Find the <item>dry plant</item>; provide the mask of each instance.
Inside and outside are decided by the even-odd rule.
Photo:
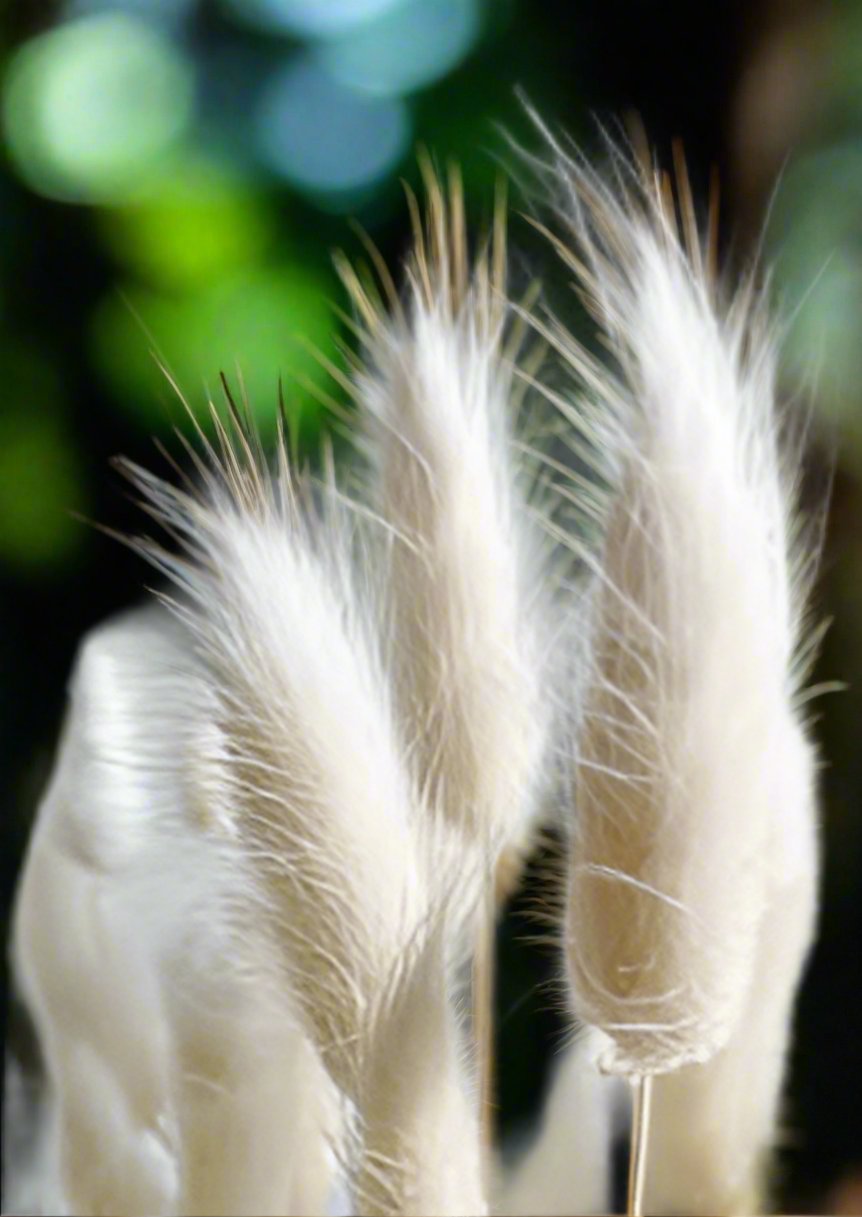
[[[796,515],[799,462],[775,406],[776,338],[752,275],[730,292],[707,266],[684,187],[681,239],[666,184],[615,151],[606,178],[555,143],[552,182],[563,234],[551,237],[599,326],[609,357],[597,362],[557,320],[534,309],[529,321],[575,382],[561,390],[532,365],[522,342],[527,310],[507,301],[501,204],[489,243],[470,256],[458,175],[444,192],[425,163],[426,217],[412,198],[414,241],[402,295],[370,245],[378,283],[341,262],[354,307],[359,352],[346,382],[359,407],[357,495],[328,462],[320,479],[292,469],[282,425],[272,466],[230,389],[189,452],[196,477],[171,485],[128,463],[123,468],[174,545],[132,541],[170,584],[160,604],[101,627],[83,645],[55,775],[38,817],[19,893],[15,938],[16,971],[44,1044],[53,1096],[21,1194],[34,1211],[143,1214],[262,1213],[467,1214],[487,1212],[493,930],[500,884],[516,881],[565,739],[571,774],[564,797],[570,830],[561,930],[572,1015],[589,1026],[564,1057],[536,1144],[499,1192],[501,1213],[601,1212],[607,1205],[615,1084],[598,1070],[632,1079],[637,1093],[629,1211],[744,1213],[765,1202],[764,1169],[775,1136],[792,1003],[813,930],[817,866],[813,752],[801,720],[802,684],[815,643],[804,608],[816,550]],[[558,410],[542,476],[516,415],[523,389]],[[465,1035],[463,970],[473,961],[473,1041]],[[564,573],[573,554],[587,579],[574,584]],[[559,672],[571,677],[561,705]]]
[[[39,1031],[51,1088],[51,1105],[43,1112],[42,1147],[29,1178],[4,1180],[5,1210],[94,1214],[215,1213],[325,1210],[333,1172],[327,1141],[338,1126],[338,1101],[274,981],[271,953],[248,906],[246,875],[229,806],[222,797],[218,735],[203,671],[185,630],[163,609],[151,607],[124,615],[92,632],[82,647],[72,682],[70,707],[55,771],[41,808],[18,892],[14,948],[17,979]]]
[[[813,933],[818,871],[814,755],[800,715],[804,680],[818,638],[808,622],[807,597],[817,554],[816,536],[801,526],[796,506],[800,458],[776,406],[776,336],[752,274],[733,290],[718,281],[700,244],[682,161],[678,167],[680,197],[675,201],[667,179],[612,152],[613,176],[604,179],[556,143],[553,175],[564,236],[553,238],[610,350],[614,366],[599,365],[559,324],[542,328],[595,403],[585,418],[560,407],[615,470],[594,586],[583,715],[574,743],[575,788],[564,931],[573,1012],[608,1037],[601,1068],[631,1078],[635,1091],[630,1208],[712,1213],[750,1212],[763,1202],[763,1170],[775,1129],[793,1001]],[[652,1077],[656,1080],[654,1153],[645,1151]]]
[[[234,411],[227,426],[214,414],[221,451],[210,451],[203,496],[158,482],[137,468],[128,470],[158,517],[186,545],[187,561],[146,544],[143,551],[179,585],[186,599],[174,609],[188,625],[213,686],[228,802],[259,892],[258,915],[267,928],[308,1037],[336,1087],[357,1114],[356,1145],[340,1148],[353,1195],[364,1213],[481,1212],[477,1125],[462,1067],[457,1028],[449,1006],[447,937],[478,901],[480,875],[464,862],[411,781],[393,716],[371,579],[354,552],[360,544],[352,516],[326,485],[316,504],[288,467],[284,435],[280,434],[277,471],[270,475],[242,418]]]
[[[389,286],[390,312],[346,262],[340,266],[359,320],[360,359],[352,385],[362,429],[360,441],[369,468],[364,496],[378,515],[386,540],[381,565],[394,641],[393,678],[399,715],[416,777],[428,802],[440,811],[491,877],[474,935],[473,1012],[486,1146],[491,1142],[493,954],[498,900],[518,881],[522,861],[533,841],[541,794],[547,780],[552,703],[548,693],[550,614],[546,593],[551,550],[528,509],[535,479],[514,442],[514,380],[524,334],[506,299],[505,213],[499,197],[492,237],[471,266],[460,179],[453,168],[446,197],[427,159],[422,163],[428,198],[424,222],[414,201],[414,246],[407,264],[405,300]]]

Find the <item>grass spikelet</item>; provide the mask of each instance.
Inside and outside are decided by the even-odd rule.
[[[371,467],[370,497],[389,534],[385,577],[389,591],[397,701],[417,777],[428,801],[458,828],[477,855],[496,865],[474,947],[473,1021],[480,1062],[484,1138],[492,1141],[492,1026],[495,895],[516,884],[535,818],[549,726],[543,611],[545,547],[537,530],[531,534],[523,457],[516,457],[512,437],[514,405],[513,379],[519,338],[510,327],[506,297],[504,203],[499,197],[492,239],[471,263],[459,175],[452,169],[446,193],[427,160],[422,163],[428,199],[424,218],[411,195],[415,241],[407,266],[405,299],[400,301],[383,269],[391,307],[388,315],[348,266],[341,269],[361,324],[361,361],[354,386]]]
[[[571,841],[566,920],[568,963],[574,1011],[609,1037],[603,1068],[636,1078],[691,1068],[693,1096],[705,1061],[723,1082],[713,1094],[713,1114],[701,1162],[711,1158],[712,1202],[731,1206],[740,1189],[725,1186],[729,1147],[736,1155],[733,1178],[748,1177],[770,1143],[793,998],[813,931],[816,858],[813,759],[797,710],[799,656],[805,644],[807,586],[816,556],[795,518],[798,462],[783,438],[775,397],[776,338],[752,276],[728,296],[706,267],[685,188],[679,201],[688,248],[677,234],[675,204],[666,180],[637,172],[614,152],[614,178],[603,179],[557,146],[553,176],[567,236],[556,243],[611,351],[613,370],[604,369],[559,329],[554,339],[576,377],[600,397],[592,440],[611,453],[616,467],[592,609],[592,644],[583,721],[576,747],[577,811]],[[801,904],[782,963],[764,974],[763,963],[788,874],[800,885]],[[753,1049],[764,1044],[767,1022],[774,1046],[764,1056]]]
[[[649,1169],[644,1190],[648,1212],[683,1211],[699,1214],[742,1214],[760,1211],[773,1200],[774,1182],[770,1152],[783,1138],[781,1094],[789,1047],[793,1001],[811,940],[817,902],[817,834],[812,752],[801,739],[787,753],[777,815],[770,834],[768,906],[760,925],[754,973],[738,1025],[725,1046],[707,1064],[689,1066],[665,1078],[655,1087]]]
[[[141,550],[180,587],[184,601],[174,609],[188,627],[213,683],[224,750],[225,783],[238,832],[258,883],[258,917],[268,927],[304,1027],[333,1080],[359,1114],[358,1148],[344,1148],[359,1204],[365,1213],[481,1212],[484,1204],[478,1167],[478,1126],[471,1107],[457,1028],[449,1007],[448,933],[456,919],[476,908],[480,875],[449,890],[435,874],[450,835],[422,810],[395,727],[375,614],[369,602],[374,580],[359,584],[354,563],[356,519],[325,486],[315,503],[311,486],[292,477],[282,439],[275,476],[265,470],[252,433],[236,412],[226,423],[213,413],[220,450],[208,452],[202,495],[168,485],[133,466],[124,467],[158,519],[185,545],[181,557],[142,541]]]
[[[470,264],[460,180],[453,170],[447,196],[426,162],[427,212],[423,220],[414,201],[414,249],[407,266],[407,299],[394,302],[389,316],[371,302],[350,270],[344,274],[364,326],[362,360],[355,387],[372,467],[372,498],[391,535],[387,576],[391,590],[399,712],[407,727],[416,769],[429,801],[488,849],[525,849],[545,752],[548,712],[543,680],[541,602],[543,549],[528,532],[525,487],[511,441],[514,350],[508,347],[503,204],[499,201],[492,243]]]
[[[223,463],[211,472],[207,499],[161,483],[137,468],[127,470],[167,526],[184,537],[190,557],[178,558],[145,544],[145,553],[178,583],[192,607],[180,609],[217,684],[220,726],[228,749],[226,770],[251,855],[263,874],[277,936],[284,941],[291,983],[301,1000],[312,1036],[337,1084],[349,1095],[357,1094],[361,1057],[373,1008],[397,975],[403,950],[415,933],[426,904],[410,827],[413,797],[391,723],[385,685],[352,581],[348,538],[318,521],[323,536],[314,536],[286,462],[272,482],[240,439],[225,437]]]
[[[447,940],[454,930],[443,921],[412,966],[409,982],[401,985],[390,1006],[384,1034],[378,1037],[367,1063],[361,1110],[366,1148],[354,1189],[357,1211],[387,1217],[432,1213],[463,1217],[486,1213],[478,1113],[455,1010],[451,999]],[[464,873],[456,841],[448,863],[451,873],[460,877]],[[437,865],[447,864],[446,848],[434,852]],[[455,929],[454,937],[463,936],[463,927]]]
[[[205,679],[185,633],[163,609],[146,608],[117,618],[93,631],[81,645],[57,764],[31,839],[15,910],[15,970],[45,1053],[49,1084],[42,1113],[50,1156],[40,1165],[62,1194],[62,1211],[89,1213],[325,1212],[334,1171],[327,1141],[339,1122],[333,1087],[274,990],[266,943],[243,911],[249,878],[239,854],[228,808],[218,791],[218,740],[210,729]]]

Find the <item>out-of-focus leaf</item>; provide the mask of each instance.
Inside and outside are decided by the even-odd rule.
[[[97,365],[118,399],[137,413],[146,428],[164,431],[181,419],[182,409],[152,357],[156,351],[199,416],[204,418],[207,393],[216,394],[220,370],[236,381],[239,367],[253,413],[264,435],[271,435],[276,422],[278,379],[283,376],[287,410],[306,432],[318,416],[318,404],[305,382],[331,390],[330,379],[309,347],[334,359],[334,319],[330,302],[336,288],[331,278],[299,266],[290,265],[240,273],[178,298],[135,287],[106,299],[94,318],[92,330],[93,350]]]
[[[836,424],[857,465],[862,459],[862,347],[859,330],[862,323],[862,194],[862,141],[849,141],[803,156],[789,167],[782,182],[772,216],[769,237],[774,254],[777,288],[782,298],[794,302],[785,347],[786,360],[795,380],[803,382],[815,395],[818,406]]]
[[[60,413],[61,393],[59,382],[39,354],[26,347],[0,346],[0,382],[4,387],[0,423],[0,559],[12,565],[26,568],[60,565],[72,556],[85,535],[85,527],[69,513],[84,511],[86,495],[78,456]]]
[[[176,289],[193,288],[258,261],[271,242],[274,224],[264,196],[233,172],[201,157],[189,158],[170,172],[153,179],[143,194],[129,202],[102,212],[101,229],[114,256],[157,288]]]
[[[122,13],[105,12],[61,25],[24,44],[11,61],[4,81],[3,116],[10,154],[21,176],[35,190],[50,197],[76,202],[99,202],[129,197],[174,150],[190,119],[192,98],[191,68],[175,43],[149,24]]]

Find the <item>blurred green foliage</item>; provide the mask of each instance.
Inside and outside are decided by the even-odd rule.
[[[7,69],[3,101],[5,132],[16,169],[32,188],[50,197],[81,203],[97,203],[130,196],[182,137],[190,121],[194,78],[187,58],[165,33],[147,22],[119,12],[108,12],[62,24],[22,45]]]
[[[777,187],[768,230],[768,249],[775,266],[777,287],[790,319],[785,349],[790,380],[802,381],[843,444],[842,458],[862,470],[862,412],[858,388],[862,382],[862,116],[862,6],[845,2],[819,13],[819,21],[812,25],[811,104],[803,125],[802,137],[794,148]]]
[[[36,351],[25,348],[0,345],[0,383],[14,387],[14,394],[0,415],[0,560],[31,570],[43,564],[68,564],[79,540],[79,531],[69,512],[84,509],[84,494],[77,455],[65,422],[62,388],[57,376]]]
[[[321,398],[336,389],[325,369],[345,337],[334,305],[343,303],[331,265],[332,246],[353,240],[341,217],[354,214],[377,241],[404,215],[400,176],[417,179],[412,146],[424,140],[441,156],[465,158],[468,178],[491,188],[503,139],[491,121],[498,84],[486,55],[509,34],[514,6],[501,0],[232,0],[219,4],[172,0],[68,0],[12,38],[0,88],[7,184],[14,201],[6,214],[6,236],[12,244],[3,279],[14,278],[23,254],[37,290],[55,292],[75,317],[63,319],[68,339],[77,343],[78,374],[140,434],[166,433],[182,416],[174,385],[206,423],[205,404],[222,369],[240,382],[264,433],[273,426],[280,377],[299,433],[308,443],[318,431]],[[28,391],[27,424],[16,411],[4,418],[3,433],[16,436],[4,454],[4,501],[15,517],[1,550],[8,562],[28,567],[66,559],[74,532],[63,509],[87,501],[87,464],[74,449],[84,436],[61,421],[68,399]],[[26,230],[40,198],[60,241],[54,276],[40,261],[41,233],[20,234],[31,246],[16,247],[15,227]],[[62,211],[72,207],[85,283],[75,285]],[[31,473],[19,471],[26,450]]]

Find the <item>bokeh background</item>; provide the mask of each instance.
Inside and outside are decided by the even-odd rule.
[[[730,262],[744,263],[762,239],[787,319],[786,388],[813,404],[818,438],[814,474],[835,473],[819,608],[834,619],[816,679],[848,681],[849,689],[816,703],[823,758],[825,867],[822,930],[802,995],[782,1167],[785,1209],[795,1212],[862,1212],[862,974],[862,102],[862,4],[785,0],[651,3],[635,0],[6,0],[0,9],[0,762],[3,934],[29,823],[50,764],[76,641],[95,622],[138,598],[148,575],[127,551],[81,519],[129,530],[140,523],[108,458],[119,452],[158,465],[153,437],[168,441],[182,413],[155,359],[168,364],[193,404],[202,405],[222,370],[242,378],[262,429],[272,430],[280,375],[304,447],[311,452],[322,424],[319,393],[339,393],[311,350],[337,361],[343,301],[330,259],[334,247],[360,253],[355,218],[393,262],[406,249],[408,220],[400,178],[417,185],[416,144],[461,163],[475,219],[488,215],[495,177],[511,159],[505,133],[536,144],[514,91],[520,85],[547,120],[562,124],[589,148],[598,143],[594,115],[607,123],[636,110],[666,161],[673,136],[684,140],[696,193],[704,197],[713,165],[721,176],[722,245]],[[522,903],[511,910],[501,930],[502,976],[499,987],[501,1130],[511,1134],[535,1109],[562,1032],[548,983],[554,962],[526,940],[535,932]],[[515,262],[525,274],[542,273],[531,231],[514,223]]]

